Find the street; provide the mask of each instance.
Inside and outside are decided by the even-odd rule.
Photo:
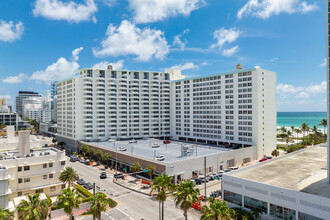
[[[101,171],[99,168],[85,165],[78,162],[68,162],[67,166],[72,166],[77,172],[80,178],[82,178],[87,182],[95,183],[101,189],[96,191],[104,192],[117,202],[118,204],[115,208],[108,211],[102,214],[102,219],[107,220],[114,220],[131,219],[138,220],[142,219],[147,220],[155,220],[159,219],[159,203],[154,199],[150,197],[124,188],[113,183],[113,175],[109,174],[107,179],[101,179],[99,178]],[[176,207],[172,198],[168,198],[165,204],[165,219],[178,219],[176,220],[184,219],[183,211]],[[200,219],[200,213],[196,210],[191,209],[188,215],[189,219]],[[90,220],[93,218],[90,216],[81,216],[76,219],[83,220]]]

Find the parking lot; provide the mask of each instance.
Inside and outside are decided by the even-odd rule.
[[[129,143],[129,140],[122,141],[100,142],[91,142],[85,143],[90,145],[99,146],[104,148],[121,150],[125,148],[127,149],[121,152],[125,153],[135,155],[149,159],[153,159],[156,157],[161,155],[165,157],[164,162],[173,162],[181,160],[189,159],[193,157],[199,157],[206,156],[218,153],[224,151],[231,151],[227,148],[216,147],[191,143],[187,143],[175,141],[172,141],[168,144],[164,144],[163,140],[151,139],[136,140],[138,141],[135,143]],[[188,150],[187,152],[187,156],[182,156],[181,149],[182,145],[186,146]],[[159,144],[159,147],[151,147],[155,144]]]

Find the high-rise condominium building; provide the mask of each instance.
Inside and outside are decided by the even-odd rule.
[[[49,98],[45,97],[30,97],[22,100],[22,115],[23,119],[28,118],[32,120],[36,120],[38,123],[43,122],[50,122],[51,120],[51,101]]]
[[[329,30],[330,32],[330,0],[329,0],[325,3],[327,4],[326,17],[327,24],[326,29],[327,48],[326,53],[326,58],[327,56],[326,62],[326,66],[327,74],[326,72],[327,78],[327,109],[328,115],[327,119],[328,125],[327,131],[329,131],[330,127],[330,85],[329,87],[330,79],[330,35]],[[328,138],[327,142],[328,146],[328,165],[327,163],[328,171],[328,181],[330,184],[330,141],[330,137],[328,134],[327,138]]]
[[[58,138],[69,140],[82,140],[89,141],[96,140],[105,141],[110,138],[115,139],[141,138],[154,137],[170,137],[170,73],[113,70],[110,65],[107,70],[97,69],[84,69],[80,71],[80,75],[64,81],[57,83],[57,108]]]
[[[57,82],[59,81],[56,81],[51,84],[51,88],[50,95],[52,96],[50,96],[53,100],[57,94]]]
[[[242,69],[240,65],[237,65],[237,69],[231,72],[171,81],[171,137],[175,139],[219,145],[225,145],[230,144],[237,147],[252,146],[258,146],[257,151],[258,158],[266,155],[270,155],[271,151],[275,149],[276,137],[276,74],[267,70],[263,70],[258,67],[249,69]]]
[[[35,92],[29,91],[19,91],[19,93],[16,97],[16,111],[21,117],[23,113],[22,100],[26,98],[33,97],[42,97],[42,95]]]

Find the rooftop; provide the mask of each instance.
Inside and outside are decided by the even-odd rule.
[[[119,149],[121,147],[126,147],[128,150],[120,152],[126,154],[133,156],[136,156],[150,160],[154,160],[154,156],[163,155],[165,158],[164,163],[174,162],[199,157],[215,154],[231,150],[231,149],[219,147],[215,147],[204,145],[188,143],[173,141],[169,144],[163,144],[163,140],[152,139],[151,141],[148,139],[141,140],[137,140],[137,143],[129,143],[129,141],[103,142],[84,142],[89,145],[93,145],[97,147],[101,147],[101,148],[114,150],[115,148]],[[189,156],[181,157],[181,145],[188,145],[191,150]],[[156,143],[161,146],[157,148],[152,148],[151,146]],[[197,151],[195,150],[197,146]]]
[[[327,181],[327,148],[326,144],[321,144],[315,146],[275,158],[252,166],[237,170],[237,171],[230,174],[232,176],[261,183],[279,187],[294,190],[330,198],[330,185]]]
[[[3,153],[0,153],[0,161],[3,160],[8,160],[20,158],[24,158],[39,157],[45,156],[56,155],[58,151],[57,149],[48,147],[49,148],[33,149],[31,150],[29,154],[22,156],[18,156],[19,152],[17,151],[7,151]]]

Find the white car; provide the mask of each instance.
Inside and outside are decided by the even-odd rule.
[[[161,161],[165,160],[165,157],[162,155],[160,155],[155,158],[156,160]]]
[[[121,147],[117,150],[122,151],[127,151],[127,147]]]
[[[156,143],[154,144],[152,144],[152,148],[156,148],[160,147],[160,145]]]
[[[128,142],[130,143],[136,143],[138,142],[134,139],[133,139]]]

